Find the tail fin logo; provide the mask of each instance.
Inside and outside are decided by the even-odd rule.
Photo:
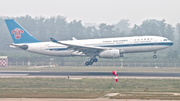
[[[16,28],[10,32],[13,34],[15,34],[15,38],[18,39],[22,38],[21,37],[21,33],[22,34],[25,32],[19,28]]]

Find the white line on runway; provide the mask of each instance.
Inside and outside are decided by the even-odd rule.
[[[0,76],[28,76],[30,74],[0,74]]]
[[[40,71],[0,71],[1,72],[42,72]]]

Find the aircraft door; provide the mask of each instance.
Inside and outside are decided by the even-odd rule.
[[[133,46],[133,39],[129,39],[129,46]]]
[[[156,47],[155,46],[157,45],[159,40],[157,39],[159,38],[154,38],[153,41],[154,44],[151,45],[151,51],[155,50]]]

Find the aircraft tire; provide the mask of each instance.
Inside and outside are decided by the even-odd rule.
[[[94,62],[89,62],[89,65],[92,65],[93,63]]]
[[[89,62],[94,62],[94,59],[91,58]]]
[[[153,55],[153,58],[157,58],[157,55]]]
[[[98,60],[99,59],[95,58],[94,57],[93,62],[97,62]]]
[[[85,63],[86,66],[89,66],[90,64],[89,60],[88,62],[87,60]]]

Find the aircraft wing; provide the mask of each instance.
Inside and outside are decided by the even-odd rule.
[[[93,55],[91,54],[95,55],[99,53],[100,52],[105,50],[105,48],[101,47],[93,47],[89,46],[77,45],[65,43],[59,42],[53,38],[50,38],[52,42],[53,42],[67,46],[69,47],[66,47],[70,50],[72,50],[76,52],[81,52],[85,54],[86,55]]]

